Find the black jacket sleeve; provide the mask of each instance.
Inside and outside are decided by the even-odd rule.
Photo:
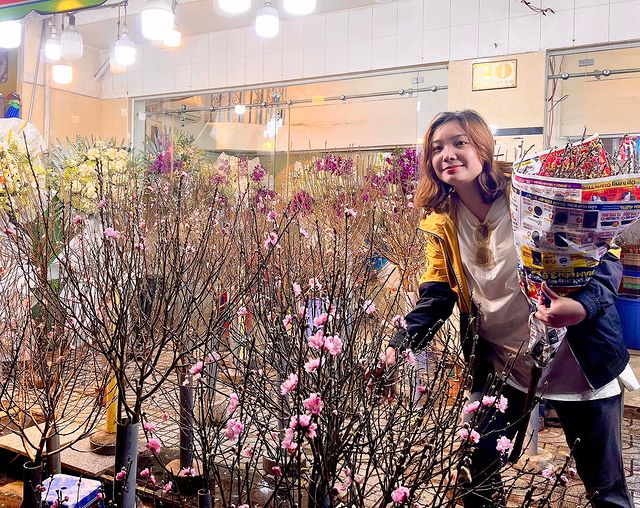
[[[595,318],[602,309],[607,306],[615,303],[619,287],[622,279],[623,269],[621,262],[616,256],[608,252],[602,258],[593,275],[587,284],[583,287],[569,295],[573,299],[581,303],[587,312],[586,322]]]
[[[391,340],[389,345],[398,349],[407,349],[418,350],[424,348],[443,324],[450,316],[457,299],[456,295],[447,282],[428,282],[419,285],[419,299],[413,310],[405,316],[406,329],[400,329]]]

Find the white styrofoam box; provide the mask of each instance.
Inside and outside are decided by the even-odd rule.
[[[295,79],[303,77],[303,49],[298,49],[296,50],[289,50],[283,51],[283,79]]]
[[[484,22],[479,23],[479,56],[482,57],[486,56],[503,55],[508,53],[509,19],[501,19],[492,21]]]
[[[321,76],[325,74],[325,47],[322,45],[318,46],[308,46],[303,49],[303,76],[308,77]]]
[[[379,69],[395,67],[397,65],[396,54],[397,43],[395,34],[390,36],[378,37],[374,37],[372,40],[372,69]]]
[[[372,44],[371,39],[367,39],[363,40],[349,41],[348,46],[348,72],[357,72],[371,69],[371,52]]]
[[[451,0],[424,0],[423,17],[424,20],[423,25],[425,30],[431,30],[441,28],[449,27],[451,23]]]
[[[192,85],[191,64],[186,65],[176,65],[175,68],[174,78],[175,80],[175,91],[179,92],[183,91],[187,91],[192,89]]]
[[[466,25],[452,26],[450,32],[450,56],[451,60],[461,60],[479,57],[478,56],[478,23]]]
[[[254,30],[247,29],[245,33],[246,38],[245,43],[245,48],[246,56],[260,55],[263,53],[264,41],[265,39],[257,35]]]
[[[510,54],[538,51],[540,48],[540,34],[541,24],[540,15],[532,14],[534,15],[514,17],[509,20],[509,52]]]
[[[325,16],[313,16],[309,17],[303,18],[303,44],[305,47],[310,46],[318,47],[324,45],[326,41],[325,28]]]
[[[302,49],[304,41],[303,38],[303,23],[302,19],[293,19],[285,21],[281,26],[283,41],[283,50],[290,51]]]
[[[447,61],[450,59],[450,29],[448,27],[431,30],[425,30],[423,33],[423,61],[428,63]]]
[[[142,71],[129,71],[127,74],[127,91],[129,96],[137,96],[142,95]]]
[[[283,51],[272,53],[266,53],[263,55],[264,69],[264,78],[265,82],[271,82],[278,81],[283,79]]]
[[[423,12],[423,0],[400,0],[397,2],[398,6],[398,13],[397,30],[399,34],[404,33],[422,32],[424,19]]]
[[[227,59],[227,86],[233,86],[243,85],[246,83],[245,79],[246,61],[246,57],[241,57],[237,58]]]
[[[534,11],[522,2],[509,2],[509,17],[513,18],[516,17],[533,15]],[[536,7],[537,8],[541,7],[542,0],[529,0],[532,7]],[[556,9],[555,4],[553,9]]]
[[[246,53],[246,28],[240,28],[227,31],[227,59],[231,59],[240,57],[244,57]]]
[[[207,88],[209,83],[209,66],[208,62],[201,62],[192,64],[192,90],[202,90]]]
[[[336,43],[327,43],[325,50],[325,72],[327,75],[347,73],[348,69],[348,42],[338,42]]]
[[[575,10],[575,45],[581,45],[595,43],[609,40],[609,4],[580,8]]]
[[[158,68],[162,68],[173,67],[175,64],[175,48],[162,48],[158,53]]]
[[[158,68],[158,57],[159,49],[150,45],[151,44],[146,44],[142,46],[142,50],[141,55],[138,56],[142,58],[141,65],[142,63],[142,70],[152,70]]]
[[[465,25],[477,23],[479,19],[479,4],[480,0],[451,0],[451,26]]]
[[[397,31],[398,4],[395,2],[373,6],[372,13],[372,34],[374,38],[395,35]]]
[[[226,60],[216,60],[209,62],[209,88],[222,88],[227,86],[227,64]]]
[[[638,14],[640,11],[640,0],[635,0],[620,3],[610,4],[610,30],[609,35],[611,41],[619,41],[640,38],[640,24],[638,21]]]
[[[260,83],[264,81],[264,60],[262,55],[252,55],[246,57],[245,66],[245,84],[253,84]]]
[[[397,35],[397,56],[396,58],[398,66],[406,66],[418,64],[422,62],[422,32],[405,33]]]
[[[349,33],[348,37],[349,41],[366,40],[370,40],[372,36],[372,8],[365,8],[355,9],[348,11],[349,19]]]
[[[209,61],[209,42],[207,34],[199,34],[191,37],[191,63],[201,63]]]
[[[479,17],[480,22],[494,21],[508,18],[510,15],[510,3],[515,3],[510,0],[483,0],[480,4]]]
[[[574,10],[564,10],[556,12],[552,15],[541,16],[541,49],[548,49],[568,47],[573,46],[574,32]]]
[[[210,61],[222,60],[227,58],[227,31],[220,31],[208,34],[209,40],[209,57]]]

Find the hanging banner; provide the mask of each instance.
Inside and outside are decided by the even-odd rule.
[[[34,11],[40,14],[50,14],[73,11],[94,7],[103,4],[107,0],[0,0],[0,21],[4,21],[21,19],[31,12]]]

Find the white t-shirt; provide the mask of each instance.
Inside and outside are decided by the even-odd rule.
[[[481,223],[462,202],[458,200],[456,219],[457,232],[462,262],[473,300],[478,309],[478,333],[489,346],[489,353],[497,373],[501,373],[507,366],[513,363],[507,383],[523,392],[528,390],[533,363],[526,353],[529,331],[528,319],[531,311],[527,299],[520,288],[517,271],[517,254],[513,239],[511,219],[506,199],[500,197],[492,205],[483,223],[488,226],[489,234],[486,241],[493,255],[493,263],[485,268],[476,264],[476,252],[478,244],[475,233]],[[621,392],[620,385],[616,379],[597,390],[592,389],[567,343],[564,339],[553,359],[543,373],[538,389],[544,398],[552,400],[591,400],[613,396]],[[635,377],[628,365],[625,373]]]

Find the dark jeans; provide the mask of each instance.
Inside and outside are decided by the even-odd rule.
[[[622,457],[621,434],[622,412],[622,394],[614,397],[590,401],[569,402],[553,401],[566,437],[567,443],[572,448],[577,438],[581,440],[575,447],[574,454],[577,470],[585,486],[587,496],[594,508],[633,508],[633,501],[627,486]],[[510,400],[505,414],[496,411],[493,418],[484,418],[479,427],[481,438],[472,457],[471,469],[473,481],[468,487],[469,491],[463,499],[465,508],[495,508],[504,504],[502,483],[499,472],[501,461],[500,453],[496,449],[497,439],[503,435],[513,439],[517,420],[521,417],[525,394],[506,385],[502,393]]]

